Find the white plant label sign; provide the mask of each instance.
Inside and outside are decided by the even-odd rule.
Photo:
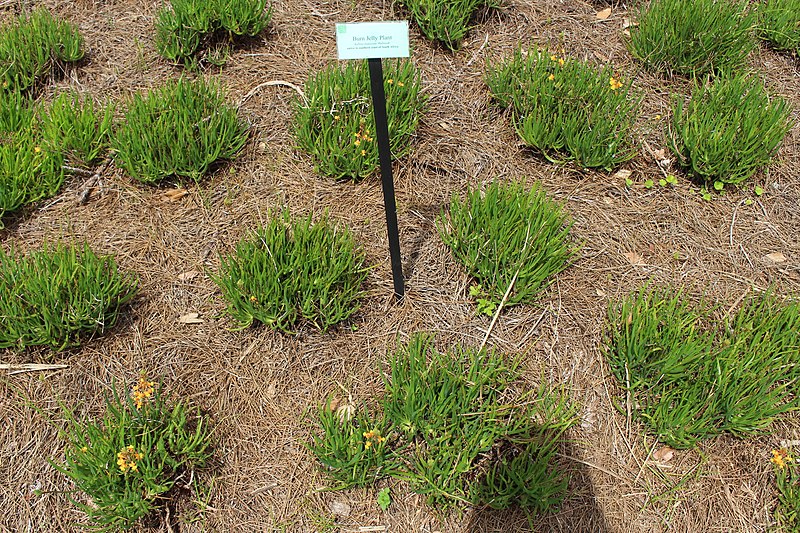
[[[408,21],[393,21],[389,22],[336,23],[336,33],[338,56],[339,60],[409,57],[409,40]]]

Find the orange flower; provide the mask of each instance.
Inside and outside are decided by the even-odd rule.
[[[552,74],[550,74],[547,79],[551,81],[555,80],[554,79],[554,75]]]
[[[612,90],[616,90],[622,87],[622,83],[618,80],[612,76],[612,78],[611,76],[609,82],[611,89]]]
[[[142,375],[137,384],[133,386],[132,398],[136,405],[137,409],[141,409],[146,400],[147,400],[153,395],[155,382],[147,381],[146,376]]]
[[[770,460],[773,464],[782,469],[786,467],[788,462],[794,461],[785,448],[780,448],[782,449],[772,450],[772,456]]]
[[[379,430],[376,429],[363,432],[362,435],[365,439],[364,448],[368,449],[372,448],[373,444],[376,443],[380,444],[386,441],[386,438],[381,435]]]
[[[123,473],[127,473],[129,471],[138,471],[138,466],[136,462],[141,460],[144,456],[143,453],[137,452],[134,447],[129,445],[121,451],[117,453],[117,463]]]

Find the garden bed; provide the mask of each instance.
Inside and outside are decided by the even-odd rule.
[[[163,383],[163,392],[188,401],[210,419],[214,454],[198,475],[206,487],[136,528],[183,531],[506,531],[765,531],[776,524],[777,487],[772,451],[800,438],[800,420],[792,413],[782,415],[764,432],[743,440],[726,433],[686,450],[671,450],[651,435],[604,357],[603,341],[609,306],[648,285],[681,287],[686,301],[711,303],[720,322],[752,297],[771,289],[778,295],[800,294],[800,127],[800,62],[789,53],[760,44],[746,60],[771,93],[789,101],[791,126],[771,164],[737,187],[703,191],[677,164],[665,137],[675,94],[688,98],[693,88],[687,78],[647,69],[625,47],[634,12],[615,2],[609,16],[597,17],[608,2],[512,0],[495,10],[481,10],[456,52],[428,40],[411,24],[412,61],[420,73],[421,92],[427,99],[408,152],[393,165],[407,297],[399,304],[394,299],[379,177],[374,174],[342,181],[317,173],[313,157],[299,148],[294,123],[299,91],[313,75],[336,63],[334,22],[406,19],[405,8],[387,3],[275,2],[267,30],[231,46],[224,66],[199,63],[201,75],[216,82],[248,127],[248,138],[234,160],[216,163],[202,179],[167,179],[147,186],[111,163],[68,174],[58,194],[4,216],[0,247],[23,254],[55,242],[86,244],[98,255],[113,255],[120,270],[138,277],[137,293],[107,330],[59,353],[45,347],[0,351],[2,364],[57,363],[66,369],[4,374],[0,384],[0,501],[7,502],[0,530],[72,531],[86,516],[70,499],[71,482],[47,461],[63,462],[65,444],[58,431],[67,427],[60,403],[73,408],[77,417],[101,418],[112,382],[134,384],[142,372]],[[560,445],[554,464],[570,478],[564,503],[530,522],[523,511],[468,507],[465,513],[438,514],[410,484],[389,476],[370,486],[339,491],[322,490],[334,485],[306,446],[319,431],[318,413],[329,402],[375,405],[384,394],[391,355],[417,333],[431,333],[441,354],[458,345],[477,350],[482,344],[520,362],[516,391],[564,387],[578,412]],[[607,64],[642,97],[635,126],[636,155],[609,171],[554,163],[520,141],[509,114],[494,103],[484,79],[486,63],[505,59],[526,44],[600,66]],[[240,242],[283,210],[300,220],[307,216],[349,229],[369,265],[357,313],[324,331],[302,321],[287,334],[262,324],[244,328],[226,313],[227,304],[213,277]],[[578,247],[568,267],[553,276],[535,300],[503,309],[490,331],[492,317],[478,312],[469,288],[475,283],[444,243],[436,226],[453,199],[495,181],[540,186],[569,215],[570,237]],[[199,73],[160,57],[155,43],[156,3],[41,1],[55,15],[75,24],[84,39],[85,56],[41,85],[39,99],[45,103],[69,88],[118,105],[118,120],[132,96]],[[391,503],[385,511],[376,502],[380,489],[390,488]],[[15,6],[0,7],[3,20],[16,16]]]

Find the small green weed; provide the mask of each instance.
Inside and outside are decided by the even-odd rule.
[[[553,509],[565,496],[567,480],[553,465],[553,460],[564,431],[575,422],[575,411],[564,395],[542,387],[526,394],[509,394],[520,374],[515,364],[508,366],[496,352],[455,349],[446,353],[436,350],[430,337],[416,334],[390,358],[381,415],[359,415],[346,419],[328,406],[319,413],[324,433],[315,436],[310,447],[340,486],[370,483],[382,475],[391,475],[410,482],[414,491],[425,496],[430,504],[442,510],[468,505],[487,506],[499,509],[520,505],[530,516]],[[384,509],[391,503],[387,490],[381,504]],[[340,454],[333,463],[334,450]]]
[[[300,148],[312,155],[318,172],[337,179],[347,178],[355,180],[372,174],[378,169],[379,163],[371,98],[369,73],[366,62],[348,62],[344,69],[334,65],[311,77],[305,84],[305,102],[298,100],[295,106],[295,134]],[[404,157],[410,150],[411,139],[416,130],[427,99],[420,94],[420,74],[410,61],[387,61],[384,65],[384,82],[392,158]]]
[[[711,312],[686,302],[682,295],[668,290],[644,289],[637,294],[609,307],[608,326],[604,339],[606,356],[616,378],[630,396],[626,403],[660,440],[676,448],[688,448],[700,441],[726,432],[741,437],[764,430],[777,415],[800,407],[800,397],[793,394],[793,385],[800,375],[800,302],[782,303],[771,293],[749,300],[724,327],[717,327]]]
[[[216,162],[234,158],[246,142],[248,135],[248,126],[238,117],[236,108],[226,103],[224,95],[216,85],[202,80],[190,81],[182,78],[176,82],[171,82],[144,95],[136,94],[128,106],[124,121],[117,129],[112,138],[112,146],[116,153],[115,161],[134,178],[145,183],[156,183],[170,177],[189,178],[197,183]]]
[[[38,8],[28,15],[24,14],[13,20],[0,29],[0,85],[3,90],[20,91],[27,91],[48,74],[55,65],[78,61],[84,56],[83,40],[75,26],[67,22],[56,19],[45,8]]]
[[[113,385],[111,395],[106,398],[106,410],[102,422],[77,420],[73,410],[62,405],[69,427],[64,433],[67,442],[65,463],[53,465],[73,481],[78,489],[91,498],[91,503],[85,504],[73,500],[88,516],[92,529],[106,531],[130,528],[141,518],[164,506],[173,496],[170,491],[180,483],[188,487],[193,477],[193,469],[203,467],[211,456],[209,421],[197,411],[190,409],[185,401],[168,401],[162,385],[149,381],[143,375],[128,395],[121,395]]]
[[[437,221],[437,226],[442,239],[451,250],[455,259],[466,267],[467,271],[479,284],[470,290],[470,295],[479,303],[479,311],[492,315],[496,305],[500,305],[507,290],[512,287],[504,306],[533,302],[552,277],[566,268],[576,255],[576,246],[570,243],[569,232],[571,225],[561,205],[549,199],[540,185],[536,184],[529,190],[521,183],[502,184],[494,181],[483,191],[471,189],[463,202],[454,194],[447,214],[443,211]]]
[[[697,76],[712,73],[718,74],[722,73],[729,74],[739,69],[746,63],[748,55],[757,45],[754,35],[757,20],[755,12],[748,9],[748,3],[743,0],[654,0],[650,2],[643,2],[635,18],[638,24],[631,27],[628,47],[632,54],[653,69],[673,71],[682,74]]]
[[[2,217],[40,199],[50,197],[56,194],[64,182],[63,159],[61,154],[47,147],[30,124],[26,129],[21,130],[0,143],[0,228],[3,227]],[[20,118],[19,127],[27,119]]]
[[[271,19],[272,9],[267,9],[267,0],[171,0],[169,7],[163,7],[157,15],[156,28],[156,46],[161,56],[174,61],[179,61],[191,66],[196,65],[200,58],[201,50],[220,42],[232,42],[235,37],[247,36],[253,37],[259,34],[268,26]],[[223,56],[216,54],[206,57],[213,63],[218,63]]]
[[[510,60],[487,67],[485,78],[493,97],[501,107],[511,108],[513,121],[517,132],[526,144],[537,149],[548,159],[554,162],[573,160],[581,167],[610,169],[633,157],[636,152],[632,133],[641,98],[633,94],[630,80],[623,83],[610,66],[599,69],[585,62],[569,58],[561,58],[546,50],[528,50],[518,49]]]
[[[488,316],[493,316],[498,305],[499,304],[489,299],[491,296],[484,291],[481,285],[472,285],[469,289],[469,295],[476,302],[477,312],[480,314],[484,314]]]
[[[770,461],[774,466],[778,491],[778,503],[774,513],[777,521],[785,531],[792,533],[800,533],[800,468],[795,459],[786,448],[772,450]]]
[[[469,24],[478,9],[485,7],[492,8],[500,8],[500,2],[496,0],[401,0],[401,4],[408,9],[412,18],[426,37],[430,39],[441,43],[451,50],[457,50],[460,46],[462,40],[470,28]]]
[[[713,184],[718,191],[724,184],[738,184],[747,179],[763,166],[767,165],[791,127],[790,117],[791,111],[789,104],[780,97],[769,97],[760,80],[746,76],[738,76],[733,78],[717,79],[713,83],[696,85],[688,104],[676,97],[673,107],[673,118],[667,132],[668,146],[676,156],[678,163],[706,184]]]
[[[378,504],[382,511],[387,511],[390,506],[392,502],[391,490],[389,487],[385,487],[378,492],[376,500]]]
[[[758,4],[757,11],[759,19],[758,28],[758,35],[763,39],[769,42],[775,49],[792,51],[796,54],[800,54],[800,0],[767,0]]]
[[[228,312],[244,328],[257,321],[289,333],[299,320],[304,319],[323,331],[348,318],[359,309],[359,300],[363,294],[362,285],[367,275],[363,251],[357,246],[351,233],[343,228],[334,228],[325,217],[315,224],[310,217],[293,220],[287,210],[279,216],[275,216],[251,237],[239,242],[233,255],[221,258],[220,273],[213,277],[228,303]]]
[[[107,106],[102,110],[98,110],[93,101],[87,97],[82,97],[75,93],[63,93],[54,99],[46,113],[40,118],[40,128],[46,144],[51,150],[62,154],[73,164],[88,167],[98,162],[103,156],[109,145],[114,110],[112,106]]]
[[[0,317],[0,348],[23,348],[35,345],[47,345],[57,350],[78,345],[84,337],[102,333],[114,325],[121,307],[131,301],[136,293],[138,282],[134,276],[121,274],[113,258],[97,256],[88,246],[79,247],[57,244],[21,257],[0,248]]]

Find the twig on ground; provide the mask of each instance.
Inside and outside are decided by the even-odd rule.
[[[49,371],[60,370],[68,368],[68,365],[60,364],[38,364],[34,363],[16,364],[4,364],[0,364],[0,370],[8,370],[10,375],[21,373],[43,371]]]
[[[479,352],[483,350],[491,334],[493,328],[506,302],[515,283],[521,268],[518,268],[513,277],[503,297],[487,330],[484,338],[478,350]]]
[[[489,34],[487,33],[484,40],[483,44],[478,48],[469,61],[465,64],[464,68],[468,67],[472,64],[483,49],[488,43],[489,38]]]
[[[294,90],[302,98],[306,105],[309,103],[302,89],[293,83],[281,80],[271,80],[273,81],[264,82],[256,86],[247,93],[240,101],[238,105],[240,108],[244,103],[244,102],[250,98],[262,88],[270,86],[285,86]]]
[[[627,484],[630,480],[623,477],[607,469],[580,459],[568,455],[562,454],[558,454],[558,456],[563,458],[595,469],[602,472]]]
[[[737,211],[741,203],[740,203],[735,206],[732,214],[732,218],[729,229],[729,244],[732,249],[734,247],[733,240],[733,232],[737,214]]]
[[[82,189],[78,196],[78,205],[85,205],[90,198],[92,191],[100,185],[101,185],[100,179],[103,173],[111,162],[111,158],[109,157],[104,160],[96,169],[88,180],[83,184]]]

